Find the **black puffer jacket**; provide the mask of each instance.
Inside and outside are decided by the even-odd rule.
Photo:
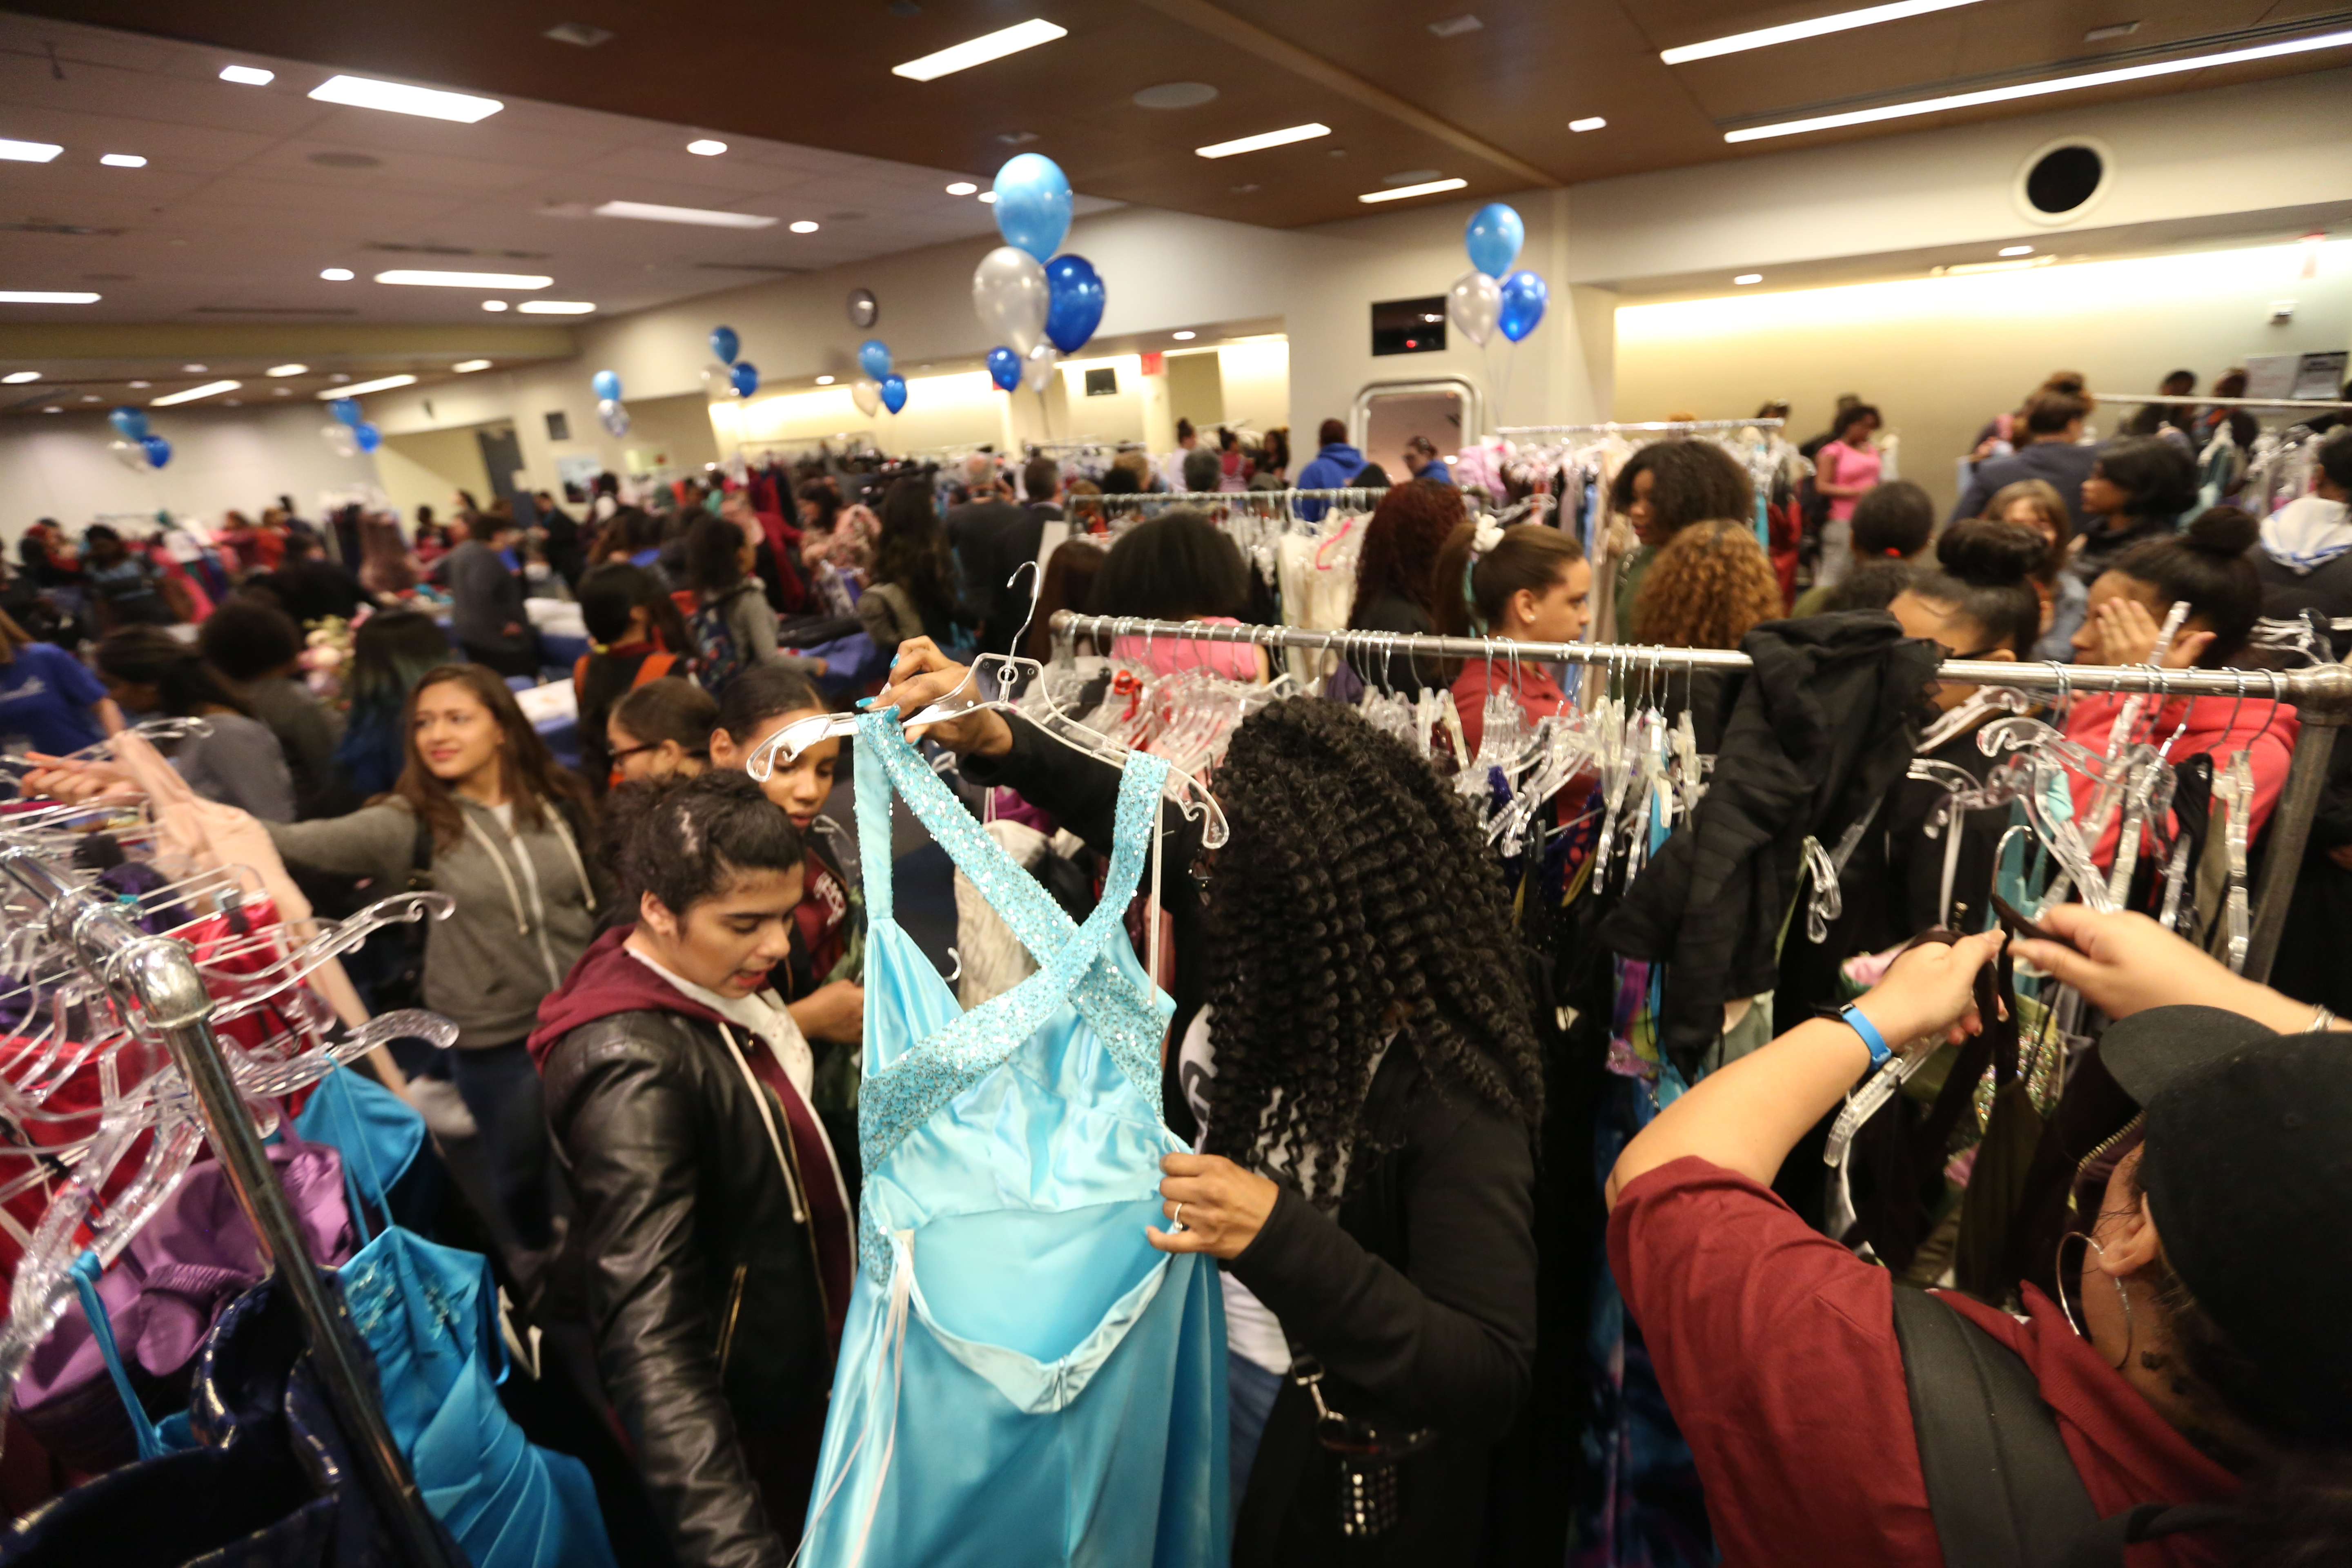
[[[798,1540],[832,1373],[825,1315],[812,1243],[749,1083],[714,1024],[674,1012],[625,1010],[570,1028],[547,1049],[542,1068],[548,1113],[570,1169],[580,1213],[572,1239],[585,1265],[587,1302],[607,1392],[627,1428],[648,1493],[669,1531],[677,1563],[695,1568],[784,1568]]]

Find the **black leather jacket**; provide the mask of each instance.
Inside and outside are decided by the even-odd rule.
[[[548,1113],[569,1165],[580,1210],[572,1239],[584,1263],[586,1300],[608,1394],[625,1424],[656,1510],[668,1527],[677,1562],[698,1568],[785,1568],[803,1521],[797,1511],[775,1518],[762,1501],[760,1480],[768,1479],[778,1513],[804,1504],[808,1475],[778,1489],[774,1468],[754,1471],[738,1435],[766,1454],[814,1455],[804,1435],[822,1417],[832,1378],[824,1314],[809,1226],[793,1219],[794,1204],[747,1079],[712,1024],[674,1013],[633,1010],[580,1025],[552,1045],[542,1068]]]

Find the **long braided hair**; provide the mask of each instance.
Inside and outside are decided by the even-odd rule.
[[[1207,1150],[1256,1169],[1277,1162],[1300,1178],[1310,1199],[1328,1209],[1340,1200],[1341,1152],[1393,1147],[1394,1129],[1364,1125],[1367,1091],[1383,1049],[1412,1049],[1437,1092],[1462,1091],[1532,1127],[1541,1116],[1542,1079],[1528,990],[1502,882],[1466,805],[1421,757],[1342,705],[1298,697],[1269,704],[1236,729],[1215,780],[1232,833],[1211,867],[1206,1002],[1213,1007],[1216,1060]]]

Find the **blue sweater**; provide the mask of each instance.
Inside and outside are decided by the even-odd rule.
[[[1363,455],[1352,446],[1344,442],[1327,445],[1300,470],[1295,482],[1296,488],[1306,489],[1345,488],[1367,464]],[[1328,503],[1316,499],[1295,503],[1297,515],[1310,521],[1322,518]]]

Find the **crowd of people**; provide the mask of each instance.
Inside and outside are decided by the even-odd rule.
[[[1810,448],[1798,592],[1759,541],[1750,473],[1715,442],[1664,438],[1633,451],[1604,493],[1628,544],[1601,581],[1575,534],[1540,518],[1497,525],[1422,438],[1394,484],[1328,419],[1294,479],[1284,430],[1245,444],[1228,429],[1075,482],[1050,456],[852,475],[821,461],[762,483],[684,479],[650,506],[600,480],[578,519],[550,495],[305,523],[288,503],[188,541],[36,524],[0,603],[0,723],[30,798],[110,799],[137,789],[100,742],[145,720],[190,721],[164,747],[196,795],[251,819],[324,913],[429,885],[453,913],[354,955],[352,976],[375,1009],[421,1004],[457,1026],[454,1051],[400,1056],[383,1069],[447,1137],[477,1140],[517,1309],[583,1326],[653,1546],[677,1563],[786,1564],[805,1511],[857,1244],[859,1046],[866,1032],[864,877],[832,801],[847,756],[837,731],[783,752],[767,743],[866,696],[908,713],[966,684],[973,657],[1035,650],[1052,608],[1219,625],[1251,617],[1263,586],[1211,507],[1248,489],[1370,487],[1349,626],[1533,645],[1579,641],[1605,605],[1627,643],[1735,650],[1766,624],[1850,612],[1954,658],[2250,668],[2263,614],[2352,615],[2351,437],[2324,447],[2316,490],[2264,518],[2200,494],[2194,448],[2242,411],[2196,406],[2184,372],[2115,439],[2092,444],[2082,378],[2058,374],[1985,427],[1954,513],[1885,469],[1879,409],[1851,398]],[[2298,1031],[2335,1028],[2332,966],[2282,964],[2280,991],[2250,984],[2141,916],[2058,907],[2005,956],[2000,931],[1906,945],[1942,920],[1954,874],[1990,886],[2001,833],[1977,819],[1931,841],[1920,792],[1901,790],[1857,851],[1851,942],[1898,955],[1844,1013],[1771,1033],[1769,994],[1719,1066],[1632,1135],[1606,1173],[1608,1263],[1696,1463],[1722,1555],[1739,1562],[1934,1562],[1947,1521],[1894,1275],[1805,1222],[1772,1184],[1871,1066],[1990,1027],[1986,966],[2030,960],[2107,1015],[2106,1068],[2140,1109],[2140,1138],[2108,1169],[2063,1300],[1942,1300],[2023,1365],[2059,1420],[2095,1518],[2234,1502],[2241,1563],[2340,1561],[2352,1377],[2326,1323],[2352,1061]],[[1195,1150],[1165,1162],[1163,1251],[1210,1253],[1223,1266],[1235,1562],[1468,1562],[1499,1535],[1496,1456],[1523,1432],[1537,1345],[1549,1065],[1511,893],[1454,778],[1340,701],[1289,696],[1237,726],[1213,781],[1233,834],[1213,851],[1171,813],[1153,894],[1171,928],[1168,1129]],[[973,794],[1018,802],[1108,855],[1118,771],[986,706],[929,727]],[[1569,716],[1578,697],[1542,659],[1356,656],[1330,679],[1336,692],[1449,693],[1465,763],[1498,711]],[[2256,838],[2280,800],[2298,727],[2293,708],[2259,690],[2158,714],[2171,759],[2250,757]],[[1376,1541],[1338,1532],[1326,1394],[1411,1478]],[[1266,684],[1278,668],[1257,647],[1128,637],[1102,651],[1135,668]],[[1920,757],[1984,778],[1970,687],[1933,681],[1919,694]],[[570,679],[581,765],[561,764],[517,700],[517,682]],[[591,650],[551,671],[526,599],[575,598]],[[2344,844],[2315,836],[2313,909],[2352,884],[2352,770],[2337,770]],[[2065,738],[2103,752],[2118,700],[2088,696],[2064,712]],[[1198,492],[1204,503],[1121,518],[1119,495]],[[876,661],[851,685],[822,649],[856,635]],[[2167,1562],[2221,1561],[2209,1533],[2189,1533]],[[1667,694],[1712,713],[1717,689],[1696,676]],[[2162,1528],[2209,1531],[2212,1509]]]

